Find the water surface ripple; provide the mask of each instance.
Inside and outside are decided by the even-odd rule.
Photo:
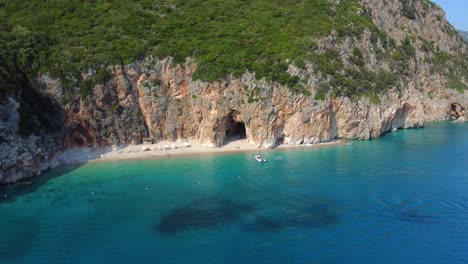
[[[34,185],[15,185],[0,188],[0,263],[197,263],[468,263],[468,124],[456,124],[428,124],[425,129],[397,131],[376,140],[354,142],[353,146],[336,146],[325,148],[307,148],[296,150],[275,150],[262,153],[269,161],[263,164],[257,163],[251,153],[218,155],[187,158],[98,163],[81,166],[66,166],[51,171],[34,180]]]

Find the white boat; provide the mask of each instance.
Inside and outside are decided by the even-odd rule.
[[[266,162],[266,159],[263,157],[259,155],[255,155],[255,159],[259,162]]]

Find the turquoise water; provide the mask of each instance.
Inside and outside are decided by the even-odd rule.
[[[63,167],[49,172],[34,180],[34,185],[28,186],[19,185],[0,188],[0,263],[468,263],[468,124],[428,124],[425,129],[407,130],[389,134],[377,140],[354,142],[353,146],[336,146],[325,148],[268,151],[263,153],[269,161],[263,164],[256,162],[251,153],[172,159],[98,163],[75,167]]]

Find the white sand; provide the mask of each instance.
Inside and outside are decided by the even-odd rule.
[[[122,149],[110,151],[104,154],[94,161],[109,161],[120,160],[143,159],[149,159],[162,157],[185,156],[190,156],[206,154],[226,153],[252,151],[250,152],[259,151],[263,152],[269,150],[265,149],[259,149],[258,146],[250,143],[245,140],[236,140],[220,147],[213,147],[205,146],[194,141],[179,142],[163,141],[153,144],[136,145],[128,146]],[[280,145],[278,149],[291,148],[314,148],[339,144],[344,143],[341,141],[333,141],[324,143],[309,145]],[[171,148],[171,146],[176,146],[176,148]],[[150,149],[145,151],[144,148]],[[165,146],[170,148],[168,150]]]
[[[191,156],[208,154],[240,152],[250,151],[252,152],[257,151],[261,152],[270,151],[267,149],[259,149],[258,146],[250,143],[245,140],[236,140],[224,145],[221,147],[212,147],[203,145],[195,141],[174,142],[170,141],[162,141],[155,144],[149,144],[131,145],[120,148],[115,147],[95,148],[79,148],[68,150],[57,156],[57,160],[60,164],[108,161],[143,159],[149,159],[180,156]],[[319,144],[285,145],[280,145],[277,149],[302,148],[310,148],[310,149],[339,144],[344,144],[344,141],[338,140]]]

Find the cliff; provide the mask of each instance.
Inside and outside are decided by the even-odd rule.
[[[245,128],[247,140],[263,148],[271,148],[278,144],[299,144],[329,141],[337,138],[358,139],[376,138],[387,132],[402,128],[422,127],[425,122],[441,121],[467,114],[462,110],[468,108],[468,95],[464,90],[466,86],[467,45],[445,20],[443,10],[428,1],[381,1],[361,0],[363,9],[356,11],[370,17],[381,33],[377,37],[372,29],[365,29],[358,35],[343,35],[334,30],[327,36],[314,38],[313,53],[325,56],[332,64],[338,60],[342,68],[329,73],[320,68],[324,65],[313,60],[305,61],[303,68],[290,61],[287,73],[298,80],[299,88],[293,89],[287,85],[258,75],[248,69],[242,74],[231,74],[215,81],[203,81],[193,76],[200,69],[196,59],[188,58],[180,64],[171,57],[161,58],[150,56],[132,63],[105,66],[106,77],[99,82],[89,82],[86,90],[77,85],[72,90],[66,87],[64,80],[45,74],[33,78],[29,85],[48,101],[38,106],[50,104],[59,106],[45,113],[54,112],[60,125],[42,127],[44,113],[31,113],[37,122],[27,123],[34,127],[32,133],[20,134],[22,105],[28,102],[23,95],[5,97],[0,108],[0,159],[1,163],[0,182],[6,183],[33,176],[56,164],[55,155],[62,150],[84,146],[102,146],[140,143],[143,137],[158,139],[195,139],[209,146],[220,146],[230,136]],[[80,79],[91,80],[100,73],[96,70],[81,73]]]
[[[459,30],[460,35],[461,35],[465,42],[468,42],[468,31],[463,31]]]

